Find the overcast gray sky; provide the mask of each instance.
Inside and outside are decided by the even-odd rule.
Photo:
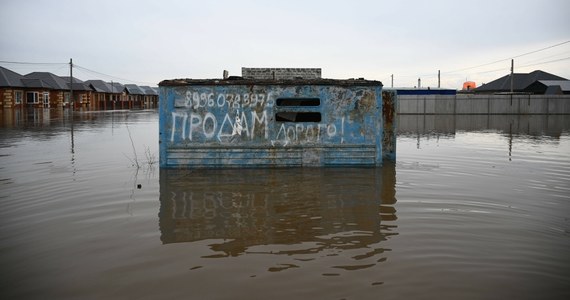
[[[74,76],[82,80],[99,79],[155,85],[163,79],[184,78],[219,78],[225,68],[232,75],[241,75],[241,67],[322,67],[324,77],[342,79],[356,77],[380,80],[388,87],[393,73],[395,86],[416,86],[418,77],[422,77],[422,86],[437,86],[437,70],[442,72],[442,87],[459,88],[466,79],[484,83],[509,73],[510,58],[545,48],[551,48],[515,58],[515,72],[529,72],[538,69],[570,79],[570,0],[495,0],[453,1],[449,0],[413,1],[361,1],[309,0],[263,1],[251,0],[229,1],[142,1],[103,0],[93,1],[47,0],[0,0],[0,61],[46,63],[63,63],[55,65],[30,65],[7,63],[0,64],[21,74],[37,71],[49,71],[59,75],[69,75],[65,64],[71,57],[78,68],[74,69]]]

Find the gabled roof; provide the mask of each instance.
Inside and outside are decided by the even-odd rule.
[[[25,87],[23,82],[20,80],[24,78],[24,76],[5,68],[0,66],[0,87]]]
[[[548,87],[555,86],[560,86],[561,90],[565,92],[570,92],[570,80],[539,80],[540,83],[543,84]]]
[[[141,86],[139,87],[145,94],[146,95],[151,95],[156,96],[158,95],[157,91],[153,88],[149,86]]]
[[[541,80],[565,80],[567,79],[539,70],[537,70],[530,73],[517,73],[513,74],[513,91],[520,92],[535,82]],[[511,89],[511,74],[502,77],[493,81],[483,85],[475,89],[475,92],[509,92]]]
[[[122,94],[125,89],[125,86],[120,83],[116,82],[107,82],[111,87],[112,94],[113,93],[120,94],[121,92]]]
[[[31,88],[48,89],[52,89],[52,87],[48,84],[42,80],[38,79],[30,78],[23,78],[21,81],[26,88]]]
[[[30,79],[38,79],[44,82],[48,85],[53,89],[60,90],[67,90],[69,89],[68,84],[65,80],[60,77],[48,72],[34,72],[24,76],[25,78]]]
[[[92,91],[93,89],[87,84],[86,84],[81,80],[74,77],[72,78],[73,90],[76,91]],[[68,90],[69,88],[70,76],[62,76],[59,78],[61,78],[66,82],[67,86]]]
[[[77,78],[73,77],[73,83],[83,83],[85,82]],[[58,76],[63,79],[68,83],[69,83],[70,77],[68,76]]]
[[[125,84],[124,86],[128,94],[135,95],[145,95],[145,92],[136,85],[134,84]]]
[[[88,80],[84,82],[84,83],[88,85],[95,91],[101,93],[112,93],[111,88],[111,86],[105,82],[101,80]]]

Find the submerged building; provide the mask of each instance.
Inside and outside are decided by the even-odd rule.
[[[164,80],[159,84],[160,94],[160,166],[166,168],[246,167],[251,166],[381,166],[383,159],[395,159],[395,124],[396,98],[394,92],[382,92],[382,82],[362,79],[339,80],[321,78],[321,69],[277,68],[243,68],[241,77],[234,76],[221,79],[186,79]]]

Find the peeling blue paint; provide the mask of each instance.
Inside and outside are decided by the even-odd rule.
[[[353,80],[286,80],[278,81],[242,80],[188,80],[163,81],[160,85],[160,122],[159,126],[160,166],[166,168],[242,167],[285,166],[380,166],[384,158],[395,159],[395,130],[390,131],[394,136],[387,139],[383,128],[395,126],[392,117],[389,125],[384,123],[383,112],[382,85],[379,81]],[[389,147],[394,150],[385,158],[382,147]],[[393,111],[396,105],[389,103]]]

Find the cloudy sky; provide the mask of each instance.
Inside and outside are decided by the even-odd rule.
[[[0,0],[0,65],[22,74],[34,71],[48,71],[60,75],[68,75],[70,57],[76,65],[74,76],[84,80],[93,79],[155,85],[163,79],[184,78],[219,78],[226,69],[233,75],[241,75],[241,67],[322,67],[323,77],[341,79],[357,77],[380,80],[388,87],[394,74],[394,86],[415,86],[421,77],[423,86],[437,86],[437,71],[441,70],[442,87],[457,88],[466,80],[484,83],[509,73],[511,58],[515,57],[515,72],[529,72],[539,69],[570,79],[570,0],[482,0],[464,1],[438,0],[363,1],[309,0],[264,1],[258,0],[220,1],[167,0],[143,1],[102,0],[94,1],[46,0]]]

